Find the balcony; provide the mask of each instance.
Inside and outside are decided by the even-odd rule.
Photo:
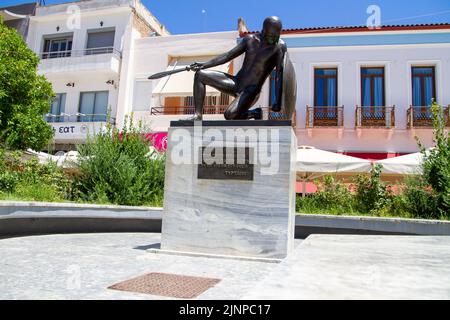
[[[163,107],[152,107],[150,111],[152,115],[193,115],[195,112],[195,107],[191,106],[167,106]],[[229,106],[220,105],[222,106],[204,106],[203,114],[208,115],[223,114],[228,107]]]
[[[321,127],[343,127],[343,114],[344,106],[328,106],[324,107],[312,106],[314,107],[306,106],[306,128]]]
[[[85,142],[88,136],[100,133],[107,123],[114,125],[116,120],[104,114],[81,114],[79,113],[74,115],[64,114],[59,115],[47,114],[44,119],[52,126],[54,133],[54,143],[81,143]]]
[[[356,128],[391,128],[395,127],[395,106],[356,106]]]
[[[152,107],[150,112],[152,116],[165,115],[193,115],[195,112],[195,106],[169,106],[171,107],[165,106],[167,107]],[[263,119],[268,120],[288,120],[286,115],[280,112],[275,112],[271,111],[269,107],[262,108],[263,112]],[[219,105],[217,106],[204,106],[203,113],[205,115],[221,115],[225,112],[229,105]],[[292,120],[295,122],[295,112]]]
[[[433,119],[431,109],[429,106],[409,106],[411,107],[407,110],[407,114],[408,128],[421,127],[432,127],[433,125]]]
[[[72,115],[64,113],[60,115],[48,114],[45,115],[45,120],[49,123],[58,123],[91,122],[108,122],[114,125],[116,119],[109,116],[105,114],[85,114],[79,113]]]
[[[121,52],[111,47],[103,47],[105,48],[100,48],[77,50],[50,52],[39,53],[41,60],[39,67],[39,73],[43,74],[54,73],[62,73],[86,71],[95,72],[106,72],[114,74],[118,74],[120,69]]]
[[[450,127],[450,104],[444,111],[444,121],[446,121],[446,127]]]

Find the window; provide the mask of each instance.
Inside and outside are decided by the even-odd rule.
[[[428,67],[412,67],[412,93],[413,95],[412,100],[413,106],[428,106],[432,104],[432,99],[436,99],[435,76],[435,67],[430,66]]]
[[[384,67],[372,67],[368,68],[362,68],[361,71],[362,100],[361,105],[364,106],[385,106],[385,97],[384,82],[385,84],[384,75]]]
[[[65,112],[66,93],[58,93],[53,100],[51,105],[51,109],[50,112],[51,116],[48,116],[47,119],[48,122],[64,122],[64,118],[60,115]]]
[[[141,79],[137,79],[135,82],[133,97],[133,105],[132,107],[133,111],[149,111],[151,106],[152,100],[153,82],[148,80]]]
[[[385,71],[384,67],[366,67],[361,69],[361,104],[363,108],[363,117],[367,118],[376,119],[384,119],[385,115],[385,111],[383,107],[385,106]]]
[[[44,46],[43,50],[42,59],[69,57],[71,56],[72,44],[72,36],[63,37],[59,36],[56,38],[44,38]]]
[[[102,91],[100,92],[82,92],[80,95],[80,104],[79,111],[82,115],[78,117],[78,122],[87,122],[106,121],[107,116],[108,98],[108,91]]]
[[[321,107],[328,106],[337,106],[337,68],[325,68],[323,69],[315,69],[315,81],[314,105]]]
[[[103,30],[101,31],[88,31],[88,35],[86,55],[100,54],[109,53],[113,52],[115,32],[114,30]]]

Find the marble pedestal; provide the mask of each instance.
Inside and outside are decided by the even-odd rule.
[[[171,123],[168,134],[168,145],[166,164],[164,207],[162,226],[161,250],[247,257],[280,259],[286,257],[293,248],[295,221],[295,163],[297,143],[290,121],[210,121],[196,122],[178,121]],[[210,162],[212,154],[216,160],[225,158],[218,153],[212,153],[211,140],[215,147],[226,146],[225,153],[232,148],[238,153],[247,148],[247,160],[252,159],[253,165],[247,164],[236,166],[227,162],[225,166],[202,162],[201,154]],[[226,161],[238,161],[232,154]],[[203,149],[209,145],[211,149]]]

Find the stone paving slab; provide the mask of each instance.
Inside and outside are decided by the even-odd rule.
[[[196,298],[200,299],[223,299],[230,300],[239,299],[242,295],[274,269],[277,264],[248,261],[168,255],[149,253],[147,249],[159,247],[160,234],[156,233],[124,234],[80,234],[35,236],[0,240],[0,299],[170,299],[166,297],[116,291],[107,288],[113,284],[152,272],[160,272],[222,279],[217,285]]]
[[[372,236],[338,235],[312,235],[302,242],[294,254],[280,264],[272,274],[243,296],[244,299],[450,299],[450,237],[446,236],[421,237],[417,236]]]
[[[0,240],[0,299],[171,299],[166,297],[124,292],[106,289],[113,284],[152,272],[159,272],[198,277],[204,277],[222,279],[217,285],[200,295],[196,299],[222,299],[226,300],[247,299],[450,299],[450,237],[370,236],[330,235],[313,235],[303,241],[296,240],[294,253],[279,264],[239,260],[169,255],[149,253],[148,249],[159,247],[160,233],[128,233],[123,234],[86,234],[38,236],[4,239]]]

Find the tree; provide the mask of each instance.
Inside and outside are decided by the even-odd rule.
[[[27,47],[21,36],[13,29],[6,27],[0,19],[0,143],[12,149],[24,149],[31,148],[37,150],[44,148],[53,136],[53,130],[46,122],[43,116],[50,111],[50,102],[54,95],[51,84],[44,77],[37,74],[39,59],[35,53]]]

